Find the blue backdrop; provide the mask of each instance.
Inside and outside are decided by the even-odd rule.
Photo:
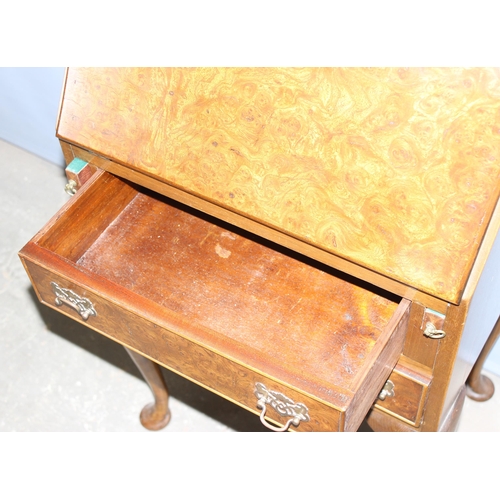
[[[55,136],[56,123],[65,70],[61,68],[0,68],[0,138],[44,158],[60,166],[64,165],[63,157],[58,141]]]

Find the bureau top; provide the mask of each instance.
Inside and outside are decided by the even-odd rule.
[[[488,69],[276,68],[92,68],[68,69],[57,131],[57,137],[284,233],[362,267],[448,302],[458,303],[499,195],[500,161],[500,71]]]

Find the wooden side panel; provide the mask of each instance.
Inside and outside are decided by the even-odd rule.
[[[417,301],[413,301],[412,306],[407,335],[403,352],[405,356],[432,369],[434,365],[439,344],[439,340],[427,338],[423,333],[427,319],[432,319],[436,324],[437,329],[442,329],[442,321],[438,322],[427,313],[425,307]]]
[[[60,140],[59,142],[62,150],[66,165],[69,165],[71,162],[75,157],[72,150],[72,146],[68,143]]]
[[[94,151],[138,171],[367,268],[452,303],[458,303],[499,192],[500,164],[500,72],[494,69],[416,68],[193,68],[103,68],[69,70],[58,131],[61,138]]]
[[[494,286],[491,292],[491,284],[495,282],[499,275],[497,261],[488,259],[496,252],[491,253],[500,228],[500,205],[497,205],[495,212],[491,220],[466,287],[463,299],[459,307],[450,306],[447,313],[443,329],[447,334],[445,338],[440,340],[433,375],[433,382],[429,388],[429,394],[424,415],[423,430],[430,431],[437,431],[445,425],[443,419],[448,418],[450,408],[454,408],[453,413],[460,404],[460,396],[465,386],[466,379],[488,336],[489,330],[474,331],[474,327],[464,334],[464,327],[468,319],[469,309],[478,289],[482,281],[493,300],[488,305],[494,307],[486,313],[498,312],[498,306],[493,304],[498,301],[498,287]],[[489,281],[490,287],[486,285]],[[468,361],[464,362],[466,356]],[[478,310],[482,309],[481,305]]]
[[[379,344],[379,349],[370,354],[376,358],[367,373],[358,373],[358,380],[353,383],[351,389],[355,394],[353,401],[346,413],[346,431],[352,431],[357,430],[376,397],[379,393],[388,377],[395,365],[401,353],[408,325],[408,320],[410,312],[410,302],[404,299],[400,304],[396,312],[385,330],[384,335],[387,339],[387,343]]]
[[[103,172],[98,172],[93,179],[86,183],[79,191],[48,223],[34,238],[41,246],[70,260],[76,261],[85,251],[100,235],[120,213],[123,209],[137,194],[137,189],[115,177]],[[85,199],[82,203],[79,198]]]

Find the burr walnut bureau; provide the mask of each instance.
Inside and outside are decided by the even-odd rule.
[[[161,429],[169,421],[168,395],[158,364],[174,371],[260,416],[262,424],[280,431],[355,431],[364,420],[375,430],[420,431],[453,430],[462,407],[467,377],[487,340],[492,324],[470,326],[471,316],[498,317],[500,283],[496,237],[499,225],[500,133],[500,71],[491,69],[417,68],[83,68],[67,70],[56,131],[67,162],[68,190],[75,195],[19,253],[40,301],[124,345],[151,386],[155,401],[143,409],[140,420],[148,429]]]

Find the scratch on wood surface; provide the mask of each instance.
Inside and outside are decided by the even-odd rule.
[[[302,297],[291,307],[290,311],[291,311],[302,301]]]
[[[204,238],[200,241],[199,246],[202,246],[207,239],[208,238],[213,234],[214,234],[214,231],[211,227],[207,233]]]

